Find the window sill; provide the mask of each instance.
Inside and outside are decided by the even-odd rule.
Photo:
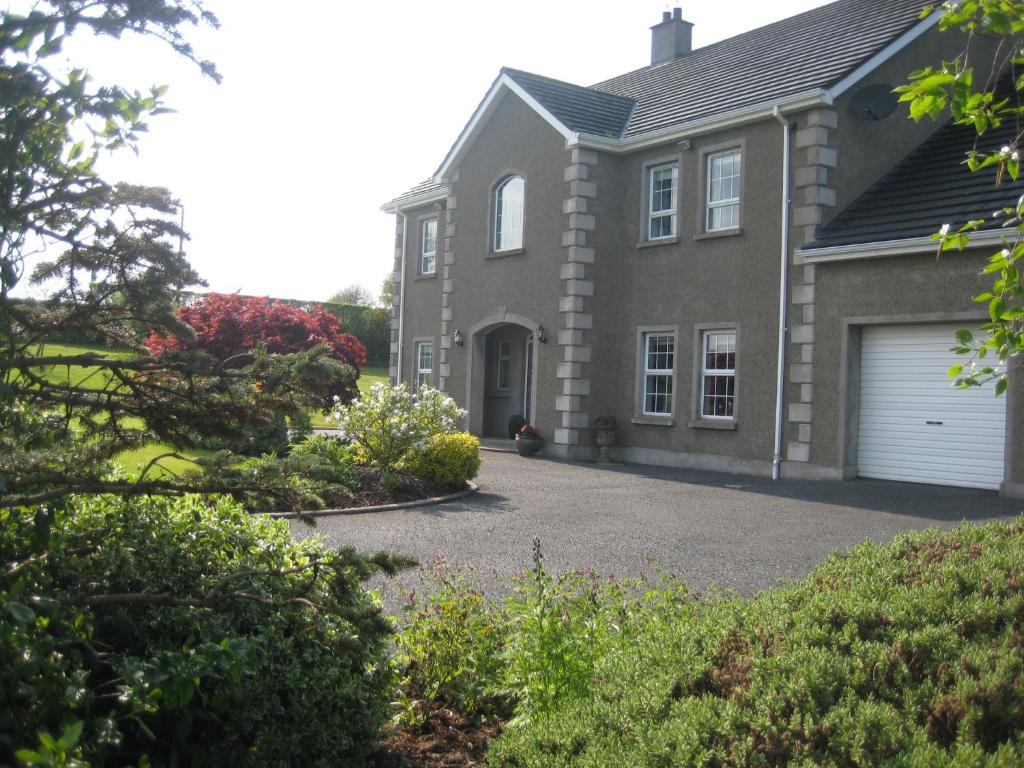
[[[508,391],[490,391],[487,396],[491,398],[509,399],[511,397],[511,393]]]
[[[635,416],[631,419],[631,423],[635,425],[639,425],[662,426],[671,427],[675,425],[675,419],[671,416],[666,416],[662,417],[649,415]]]
[[[525,248],[520,248],[516,249],[512,249],[503,251],[493,251],[487,254],[485,258],[490,259],[496,259],[513,256],[523,255],[525,252]]]
[[[737,423],[735,419],[696,419],[688,423],[688,427],[694,429],[707,429],[732,431],[737,429]]]
[[[692,238],[696,241],[743,235],[745,231],[740,227],[734,228],[699,233]]]
[[[414,276],[414,280],[424,280],[433,279],[437,277],[437,272],[422,274],[418,274]]]
[[[639,249],[656,247],[661,246],[678,245],[681,240],[677,237],[673,237],[669,238],[665,238],[652,240],[647,240],[639,242],[636,247]]]

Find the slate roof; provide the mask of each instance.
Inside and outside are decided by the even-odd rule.
[[[502,72],[506,74],[569,129],[576,132],[619,138],[625,129],[636,102],[630,99],[598,91],[515,69],[503,68]]]
[[[988,219],[987,229],[998,227],[1000,222],[991,218],[994,211],[1014,205],[1024,192],[1024,176],[1016,183],[1007,176],[1001,185],[996,185],[996,171],[994,167],[971,173],[964,163],[966,152],[974,146],[976,135],[974,128],[950,122],[915,150],[866,192],[819,231],[816,241],[801,250],[807,251],[819,248],[929,236],[948,223],[955,228],[971,220]],[[1017,133],[1017,127],[1012,121],[984,134],[978,143],[979,151],[997,150],[1009,144]]]
[[[440,195],[448,186],[442,182],[436,182],[432,179],[428,179],[421,182],[394,199],[385,204],[382,208],[387,209],[398,206],[410,200],[435,193]]]
[[[626,138],[805,91],[832,86],[918,22],[921,10],[935,0],[841,0],[692,51],[689,55],[663,64],[645,67],[597,84],[591,88],[635,100],[637,104],[624,134]]]

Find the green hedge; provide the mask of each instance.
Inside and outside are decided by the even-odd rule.
[[[69,764],[46,759],[62,737],[71,755],[93,766],[155,765],[304,766],[364,765],[387,716],[393,677],[387,649],[389,625],[359,581],[371,568],[348,553],[331,551],[317,538],[294,541],[287,523],[255,518],[227,499],[209,505],[197,498],[128,501],[94,496],[51,518],[44,512],[0,511],[0,762],[11,766],[15,750],[26,764]]]
[[[639,632],[622,632],[590,666],[582,696],[564,696],[550,713],[537,712],[523,725],[510,727],[489,752],[488,765],[497,768],[580,766],[628,768],[672,766],[1018,766],[1024,764],[1024,520],[1005,525],[961,526],[952,533],[929,532],[901,537],[888,546],[864,544],[847,554],[834,555],[799,585],[764,592],[752,599],[731,598],[696,601],[673,622],[656,622]]]

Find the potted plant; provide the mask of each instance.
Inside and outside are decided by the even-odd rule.
[[[614,416],[606,416],[598,416],[595,422],[595,437],[599,450],[598,463],[611,463],[610,451],[610,447],[616,443],[617,422]]]
[[[522,415],[516,414],[510,417],[508,421],[508,433],[510,439],[514,439],[522,427],[527,424],[527,420]]]
[[[535,454],[542,446],[544,441],[538,429],[527,423],[522,426],[516,435],[515,440],[516,449],[521,456],[529,456]]]

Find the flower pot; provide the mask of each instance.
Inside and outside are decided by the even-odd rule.
[[[521,456],[529,456],[535,454],[543,445],[544,441],[540,438],[534,438],[521,435],[516,435],[515,439],[515,443],[517,451]]]
[[[610,451],[610,447],[616,443],[616,427],[598,427],[595,431],[595,438],[596,442],[599,447],[599,452],[598,463],[611,463]]]

